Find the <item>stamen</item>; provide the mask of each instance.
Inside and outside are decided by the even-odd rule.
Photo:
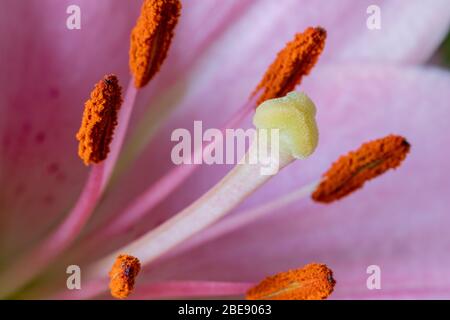
[[[111,291],[111,295],[116,298],[121,299],[127,298],[134,288],[135,279],[139,272],[141,267],[138,259],[132,256],[126,255],[119,255],[116,260],[109,274],[110,280],[109,286]]]
[[[232,169],[223,179],[199,199],[167,221],[120,250],[119,252],[127,252],[138,257],[143,264],[149,263],[163,254],[212,224],[232,210],[273,176],[261,174],[262,169],[265,169],[265,165],[259,161],[255,163],[242,162]],[[311,147],[317,143],[317,129],[313,123],[315,112],[315,105],[309,105],[310,101],[303,94],[292,93],[283,99],[277,99],[257,109],[254,121],[258,129],[272,129],[276,124],[280,125],[279,153],[268,157],[277,157],[277,159],[269,159],[276,161],[280,170],[296,159],[308,156],[312,151]],[[106,273],[104,269],[109,269],[109,265],[116,255],[116,253],[103,259],[93,266],[89,273],[93,277],[100,276]],[[258,143],[253,142],[243,159],[250,159],[258,150]],[[271,113],[273,121],[268,118]]]
[[[259,99],[258,103],[271,99],[283,96],[294,89],[301,81],[303,76],[308,75],[311,69],[313,68],[325,46],[326,35],[326,30],[320,27],[309,27],[302,33],[298,33],[292,41],[288,43],[278,54],[275,60],[266,72],[263,78],[256,88],[254,94],[262,90],[263,92]]]
[[[135,87],[140,88],[146,85],[159,70],[166,57],[174,34],[174,30],[179,18],[181,9],[181,4],[179,0],[145,0],[142,6],[140,16],[131,34],[130,56],[129,65],[135,80]]]
[[[79,143],[79,155],[86,165],[100,162],[106,159],[110,149],[109,147],[112,139],[117,122],[118,112],[122,103],[121,89],[116,75],[109,75],[97,83],[94,89],[91,93],[90,99],[86,103],[81,126],[76,136]]]
[[[332,270],[328,268],[325,264],[308,264],[303,268],[280,273],[265,279],[259,284],[248,291],[246,298],[249,300],[319,300],[326,299],[333,291],[336,282],[333,278]]]
[[[410,149],[410,145],[404,137],[393,135],[387,137],[363,144],[359,149],[339,158],[324,175],[324,180],[320,183],[315,191],[312,195],[312,199],[318,202],[329,203],[344,197],[363,186],[365,182],[374,178],[382,174],[388,170],[397,168],[406,157]]]

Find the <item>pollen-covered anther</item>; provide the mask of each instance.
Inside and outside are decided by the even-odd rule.
[[[250,143],[247,151],[233,168],[217,183],[191,204],[155,228],[91,266],[90,275],[104,275],[110,266],[110,261],[116,257],[120,252],[133,252],[140,260],[143,265],[152,262],[221,219],[234,209],[281,170],[297,160],[306,158],[312,154],[317,144],[318,132],[315,120],[316,109],[312,101],[304,94],[293,92],[283,98],[268,100],[256,110],[253,121],[258,133],[266,132],[266,146],[258,140],[260,134]],[[267,149],[260,153],[261,148]]]
[[[138,259],[132,256],[128,255],[119,255],[116,260],[109,274],[110,280],[109,288],[110,286],[111,295],[116,298],[121,299],[127,298],[130,295],[134,288],[135,280],[139,272],[141,267],[140,263]]]
[[[140,88],[146,85],[159,70],[166,57],[174,34],[174,30],[179,19],[181,8],[181,4],[179,0],[144,0],[139,17],[135,26],[132,31],[129,55],[130,56],[129,63],[131,72],[134,77],[136,87]]]
[[[302,33],[298,33],[292,41],[287,43],[285,47],[279,52],[275,60],[270,66],[263,77],[261,81],[255,89],[254,94],[262,91],[258,99],[258,104],[266,100],[281,97],[293,90],[301,81],[303,76],[308,75],[311,70],[317,62],[320,55],[324,48],[327,33],[326,30],[320,27],[309,27]]]
[[[253,287],[247,292],[246,299],[251,300],[319,300],[326,299],[333,291],[336,282],[333,278],[332,270],[328,268],[325,264],[319,264],[313,263],[307,265],[301,269],[297,269],[279,273],[265,279],[257,285]]]
[[[359,149],[340,157],[323,176],[323,180],[312,194],[312,199],[318,202],[329,203],[344,197],[363,186],[365,182],[374,178],[382,174],[388,170],[397,168],[406,157],[410,150],[410,145],[404,137],[395,135],[390,135],[383,138],[363,144]]]
[[[87,165],[100,162],[106,159],[110,149],[109,148],[117,123],[118,113],[122,103],[122,91],[117,78],[115,75],[109,75],[97,83],[94,89],[91,93],[90,98],[85,104],[85,108],[81,125],[76,137],[79,142],[79,147],[78,154],[83,161]]]

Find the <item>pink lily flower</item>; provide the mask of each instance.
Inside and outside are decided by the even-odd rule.
[[[143,2],[106,1],[2,0],[0,15],[1,112],[0,128],[0,296],[9,298],[108,298],[107,285],[101,277],[82,280],[82,290],[69,290],[66,285],[66,267],[75,264],[86,270],[106,256],[133,242],[188,206],[206,192],[232,168],[224,165],[202,166],[185,177],[175,173],[165,186],[160,179],[176,169],[171,160],[171,132],[177,128],[192,128],[193,120],[202,120],[205,127],[219,128],[248,106],[249,96],[278,52],[297,33],[317,24],[327,29],[327,44],[319,62],[297,89],[306,92],[316,105],[320,142],[312,158],[292,164],[251,195],[222,220],[184,242],[142,268],[132,298],[200,297],[243,296],[248,288],[268,276],[314,262],[327,263],[338,282],[331,298],[450,298],[450,284],[447,227],[450,222],[447,212],[450,204],[444,192],[450,187],[446,147],[450,142],[447,128],[450,76],[447,70],[427,64],[448,31],[450,18],[447,1],[340,1],[338,6],[327,1],[288,0],[184,1],[182,11],[167,57],[158,74],[138,93],[130,84],[113,143],[117,144],[104,164],[89,170],[78,157],[75,135],[79,127],[84,104],[93,85],[106,74],[116,73],[125,93],[130,76],[128,66],[129,37]],[[411,153],[400,170],[384,175],[348,197],[328,205],[313,202],[303,187],[318,180],[335,159],[365,142],[394,133],[404,135],[412,145]],[[381,9],[381,30],[370,30],[366,25],[368,6],[375,4]],[[66,24],[68,6],[77,4],[81,10],[81,29],[68,30]],[[367,284],[369,265],[381,268],[381,289],[369,290]],[[266,205],[296,190],[304,191],[294,200],[273,211]],[[66,222],[69,215],[82,206],[83,219]],[[258,206],[266,206],[261,215],[251,211]],[[248,128],[250,116],[240,125]]]

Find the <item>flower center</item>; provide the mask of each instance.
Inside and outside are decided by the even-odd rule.
[[[196,201],[173,217],[125,247],[106,257],[93,266],[89,273],[94,276],[105,274],[118,252],[126,252],[138,257],[145,264],[149,263],[204,229],[227,214],[244,200],[252,193],[270,179],[271,175],[261,175],[261,163],[254,164],[243,161],[232,169],[222,180]],[[255,126],[260,130],[277,128],[282,132],[283,140],[270,142],[279,143],[276,163],[282,168],[288,165],[298,158],[305,158],[313,152],[317,143],[317,128],[315,124],[315,106],[304,94],[292,93],[287,97],[265,102],[265,106],[256,109],[254,120]],[[252,153],[258,152],[257,143],[252,142],[244,159],[252,158]]]

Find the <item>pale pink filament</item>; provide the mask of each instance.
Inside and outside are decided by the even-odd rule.
[[[130,298],[133,299],[151,299],[176,298],[214,297],[239,296],[241,297],[245,295],[246,291],[256,284],[252,283],[242,282],[227,282],[205,281],[165,281],[167,282],[153,283],[141,285],[143,286],[138,285],[134,293]]]

